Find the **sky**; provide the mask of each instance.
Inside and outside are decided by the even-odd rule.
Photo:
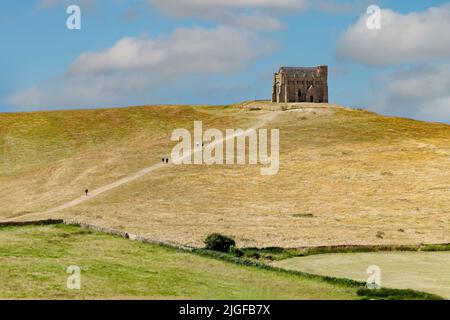
[[[90,0],[30,0],[12,1],[0,0],[0,112],[13,112],[81,108],[97,108],[155,104],[226,104],[255,99],[271,99],[273,73],[283,66],[306,66],[329,65],[329,102],[351,107],[368,109],[387,115],[395,115],[422,120],[450,123],[450,2],[434,0],[370,0]],[[68,29],[67,21],[73,14],[66,11],[70,5],[77,5],[81,11],[81,29]],[[376,15],[366,12],[371,4],[380,7],[380,28],[367,27]]]

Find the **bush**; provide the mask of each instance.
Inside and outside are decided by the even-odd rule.
[[[261,257],[259,253],[255,251],[249,251],[251,252],[247,252],[246,255],[247,258],[258,259],[262,258]]]
[[[238,248],[234,246],[231,247],[229,252],[233,255],[237,257],[242,257],[244,254],[244,252]]]
[[[216,233],[207,236],[204,242],[205,244],[205,249],[210,250],[222,252],[226,253],[230,252],[231,247],[235,247],[235,240],[230,237],[226,236]]]

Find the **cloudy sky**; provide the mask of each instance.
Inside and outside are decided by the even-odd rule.
[[[272,75],[281,66],[302,66],[329,65],[330,101],[348,106],[366,108],[385,114],[450,123],[450,2],[427,0],[388,0],[382,1],[340,0],[23,0],[2,2],[0,13],[0,111],[22,111],[169,103],[174,104],[226,104],[252,99],[270,99]],[[76,3],[81,9],[81,30],[70,30],[66,27],[67,7]],[[369,4],[381,7],[381,30],[371,30],[367,26]]]

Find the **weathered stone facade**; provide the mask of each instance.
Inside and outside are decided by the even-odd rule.
[[[319,66],[317,67],[281,67],[278,73],[274,74],[273,90],[272,95],[272,102],[281,103],[309,102],[312,103],[328,103],[328,66]]]

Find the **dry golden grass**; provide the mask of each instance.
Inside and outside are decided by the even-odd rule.
[[[276,246],[291,247],[344,244],[405,244],[450,242],[450,126],[382,116],[368,112],[332,107],[307,108],[276,112],[277,116],[267,127],[280,128],[281,143],[280,173],[274,176],[261,176],[257,166],[168,166],[76,206],[50,216],[65,217],[117,228],[159,239],[200,246],[207,233],[218,232],[234,236],[240,246]],[[174,144],[169,138],[172,129],[178,127],[192,128],[193,120],[204,120],[204,127],[229,128],[250,127],[269,111],[252,111],[248,108],[204,107],[147,107],[142,108],[84,111],[61,112],[58,119],[51,121],[61,127],[69,142],[48,138],[46,120],[52,113],[32,114],[46,123],[41,127],[41,138],[33,131],[20,140],[10,127],[0,129],[7,142],[2,149],[8,160],[2,170],[0,199],[4,205],[0,214],[3,219],[51,208],[81,195],[87,185],[90,189],[104,185],[160,161],[161,154],[168,154]],[[14,127],[29,128],[30,114],[16,114]],[[86,128],[76,126],[92,115],[98,116]],[[17,166],[12,158],[19,159]],[[45,162],[39,160],[43,155]]]
[[[246,117],[234,117],[238,112],[229,108],[217,107],[212,111],[189,106],[171,107],[165,105],[155,107],[138,107],[118,109],[88,110],[0,114],[0,175],[0,197],[2,204],[0,211],[0,217],[4,218],[43,210],[76,198],[87,188],[93,189],[116,180],[158,161],[170,152],[170,134],[176,128],[182,127],[191,128],[194,120],[201,120],[206,124],[214,126],[230,125],[238,120],[246,124]]]

